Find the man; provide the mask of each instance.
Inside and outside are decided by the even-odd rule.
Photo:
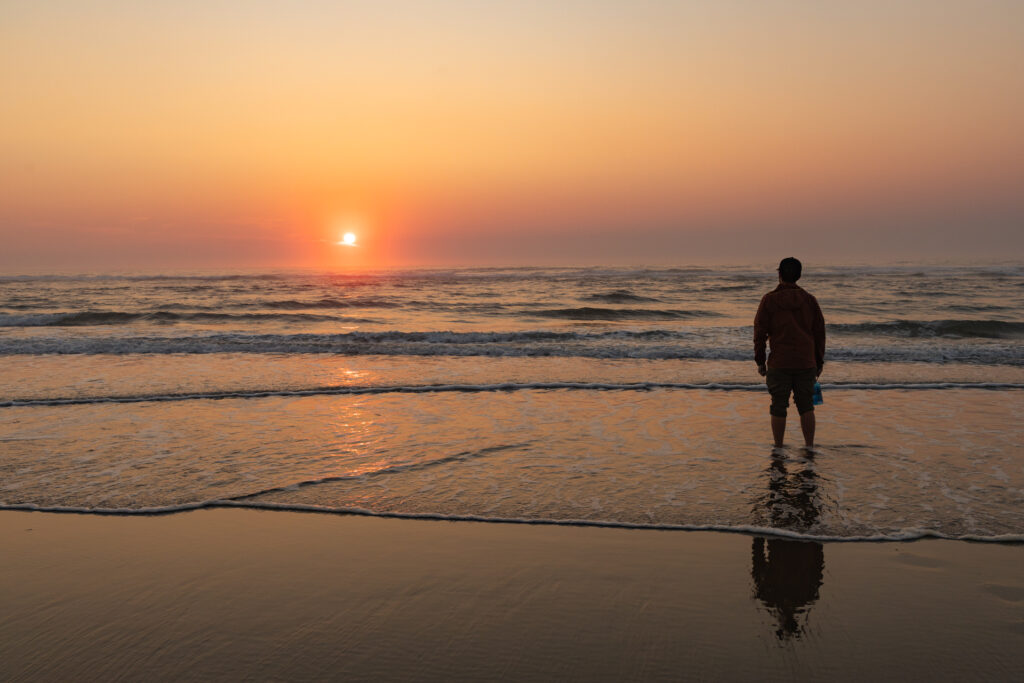
[[[797,407],[806,448],[814,448],[815,420],[812,398],[815,380],[822,373],[825,348],[825,327],[822,313],[816,298],[795,284],[802,274],[802,264],[795,258],[790,257],[782,260],[778,268],[779,286],[762,298],[754,320],[754,336],[755,358],[760,375],[765,377],[771,396],[771,427],[776,448],[783,445],[790,392]],[[770,346],[771,353],[766,362],[766,341]]]

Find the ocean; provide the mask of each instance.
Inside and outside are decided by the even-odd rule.
[[[1024,539],[1024,265],[821,267],[808,264],[800,284],[817,297],[827,319],[828,342],[815,453],[771,449],[767,392],[752,360],[752,319],[761,296],[777,284],[772,267],[452,269],[340,273],[298,272],[0,276],[0,508],[147,515],[208,507],[238,507],[507,522],[736,531],[812,540],[905,540],[924,537],[1001,541]],[[787,442],[800,444],[794,410]]]

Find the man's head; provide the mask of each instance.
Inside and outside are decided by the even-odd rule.
[[[782,281],[791,284],[797,282],[801,276],[802,270],[802,265],[800,261],[793,257],[786,257],[780,263],[778,269],[779,276]]]

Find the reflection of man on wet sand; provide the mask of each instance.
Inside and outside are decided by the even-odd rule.
[[[781,640],[799,636],[802,630],[798,617],[806,612],[819,599],[819,589],[823,582],[824,560],[823,546],[819,543],[778,539],[754,538],[752,548],[752,575],[755,595],[780,623],[775,635]],[[769,492],[755,503],[755,518],[764,519],[773,528],[796,530],[806,530],[817,522],[820,510],[816,473],[808,462],[802,470],[790,474],[783,458],[773,457],[769,469]]]
[[[781,639],[798,636],[802,630],[797,617],[807,611],[819,597],[819,589],[823,581],[824,558],[823,547],[821,543],[772,539],[755,538],[753,542],[751,574],[754,582],[756,598],[762,601],[765,607],[774,614],[780,624],[775,634]]]
[[[814,382],[823,370],[825,347],[825,326],[822,312],[815,298],[796,284],[801,275],[802,265],[799,260],[789,257],[781,261],[778,269],[779,285],[762,298],[754,320],[755,359],[760,375],[764,376],[771,395],[771,427],[776,448],[783,445],[788,404],[791,392],[800,417],[801,426],[806,448],[813,448],[815,431],[815,418],[812,400]],[[766,355],[766,344],[770,346],[770,355]]]

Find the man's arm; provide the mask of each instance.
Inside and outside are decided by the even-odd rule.
[[[815,358],[817,375],[820,375],[823,369],[826,343],[826,337],[825,324],[822,312],[815,298],[814,301],[814,310],[813,333],[815,349]]]
[[[754,359],[763,376],[766,365],[766,345],[769,333],[770,323],[770,315],[765,304],[766,295],[760,302],[754,321]]]

